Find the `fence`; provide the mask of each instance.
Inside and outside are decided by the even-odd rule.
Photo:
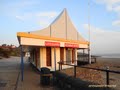
[[[74,62],[74,64],[71,64],[71,62],[58,62],[59,66],[59,71],[62,70],[62,65],[74,66],[72,67],[74,67],[74,77],[76,77],[76,67],[84,68],[89,69],[101,71],[106,72],[106,84],[109,85],[110,84],[109,81],[109,73],[113,73],[120,74],[120,71],[109,70],[109,67],[106,67],[106,69],[92,68],[90,67],[80,66],[76,64],[78,63]]]

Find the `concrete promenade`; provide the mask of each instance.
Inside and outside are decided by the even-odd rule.
[[[52,86],[44,86],[40,85],[40,76],[30,65],[27,60],[24,59],[24,80],[25,81],[21,82],[20,65],[20,58],[18,57],[12,57],[8,59],[0,59],[0,90],[56,90],[56,88]]]
[[[0,90],[15,90],[16,86],[16,82],[20,71],[20,58],[18,57],[12,57],[7,59],[3,58],[5,59],[0,59]]]

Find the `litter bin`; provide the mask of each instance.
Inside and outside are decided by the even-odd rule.
[[[42,69],[41,67],[40,79],[40,83],[43,85],[49,85],[50,83],[50,69],[49,69],[45,67],[43,67]]]

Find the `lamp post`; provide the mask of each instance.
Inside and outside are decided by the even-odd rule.
[[[89,41],[88,51],[89,57],[89,64],[91,64],[91,41],[90,28],[90,0],[88,0],[88,25],[89,31],[88,29]]]

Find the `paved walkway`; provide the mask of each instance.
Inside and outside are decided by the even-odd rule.
[[[0,59],[0,90],[56,90],[56,88],[52,86],[44,86],[40,85],[40,75],[34,70],[33,69],[26,59],[24,57],[24,80],[25,81],[21,82],[20,65],[20,57],[10,57],[12,58],[4,59]]]
[[[8,59],[0,59],[0,90],[15,90],[16,86],[17,76],[18,78],[19,73],[20,61],[19,57],[12,57]]]
[[[40,75],[33,69],[35,68],[32,68],[30,64],[26,61],[25,63],[24,61],[24,67],[25,65],[24,70],[24,79],[23,83],[21,80],[21,76],[20,76],[18,85],[17,90],[56,90],[54,87],[50,86],[44,86],[40,85]]]

